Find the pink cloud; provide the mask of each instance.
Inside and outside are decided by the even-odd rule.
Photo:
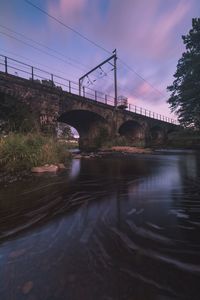
[[[175,29],[184,19],[184,18],[192,6],[192,1],[181,0],[173,2],[167,9],[161,6],[164,4],[159,0],[148,0],[150,1],[143,0],[137,1],[127,0],[125,4],[123,1],[115,0],[117,1],[111,1],[110,9],[103,24],[98,15],[98,11],[94,12],[92,20],[94,23],[90,30],[94,37],[98,36],[98,39],[102,40],[102,35],[104,38],[104,43],[110,45],[110,49],[115,48],[120,48],[122,53],[129,56],[134,54],[136,58],[144,55],[150,59],[156,59],[166,57],[167,54],[171,54],[171,50],[174,51],[174,35]]]
[[[140,86],[139,86],[137,90],[137,94],[140,96],[144,96],[145,94],[150,93],[152,92],[152,88],[148,83],[144,82],[142,82]]]
[[[174,33],[174,29],[183,19],[189,10],[190,8],[190,3],[185,1],[180,1],[176,6],[173,11],[167,12],[162,16],[160,17],[156,23],[152,29],[151,27],[151,34],[147,36],[147,40],[149,43],[148,51],[149,49],[153,54],[158,55],[165,56],[172,46],[174,40],[173,37]],[[150,42],[153,41],[152,43]]]
[[[69,23],[77,23],[77,20],[81,18],[80,17],[85,6],[87,2],[87,0],[60,0],[53,3],[51,2],[49,2],[48,7],[48,12],[53,15],[57,17],[61,17],[61,19],[65,20]]]

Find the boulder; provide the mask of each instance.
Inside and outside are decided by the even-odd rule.
[[[36,173],[53,172],[57,172],[59,170],[59,166],[57,165],[44,165],[46,166],[33,167],[31,170],[31,172]]]
[[[60,164],[57,164],[59,170],[63,170],[66,169],[65,165],[62,163],[58,163]]]

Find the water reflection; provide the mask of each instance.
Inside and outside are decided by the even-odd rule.
[[[36,177],[25,183],[15,183],[10,187],[1,191],[0,210],[0,226],[2,243],[0,247],[0,299],[33,299],[56,299],[61,300],[92,299],[142,299],[199,299],[200,287],[200,243],[199,239],[200,225],[200,196],[200,163],[198,154],[193,153],[162,153],[156,155],[116,158],[74,160],[69,170],[58,177]]]
[[[79,175],[80,171],[80,163],[81,163],[80,159],[73,159],[71,163],[70,171],[69,173],[69,177],[70,179],[74,179]]]

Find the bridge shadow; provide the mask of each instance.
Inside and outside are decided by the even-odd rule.
[[[119,127],[119,128],[118,132],[122,138],[123,137],[126,141],[126,142],[136,146],[145,144],[144,143],[146,134],[145,131],[145,127],[138,122],[137,121],[129,120],[125,122]]]
[[[82,110],[78,109],[80,110],[73,110],[63,113],[58,119],[59,122],[62,122],[67,124],[75,128],[77,131],[79,135],[79,146],[80,150],[88,151],[92,151],[98,149],[102,144],[105,140],[107,138],[109,129],[108,128],[108,123],[103,117],[96,113],[86,110]]]

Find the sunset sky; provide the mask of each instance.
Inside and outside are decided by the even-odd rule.
[[[200,0],[90,0],[29,0],[33,3],[103,48],[109,52],[107,52],[84,39],[77,34],[62,26],[23,0],[0,0],[0,53],[23,61],[67,78],[77,81],[79,77],[106,58],[116,48],[119,56],[133,71],[129,70],[118,60],[118,86],[119,94],[128,97],[130,102],[168,116],[171,115],[166,100],[169,95],[166,91],[166,86],[172,83],[178,60],[184,50],[181,36],[187,33],[191,27],[191,18],[200,16]],[[109,64],[102,69],[108,75],[94,82],[90,87],[113,95],[112,68]],[[98,78],[102,76],[100,69],[90,79]],[[34,43],[31,39],[47,47]],[[136,71],[145,81],[133,72]]]

